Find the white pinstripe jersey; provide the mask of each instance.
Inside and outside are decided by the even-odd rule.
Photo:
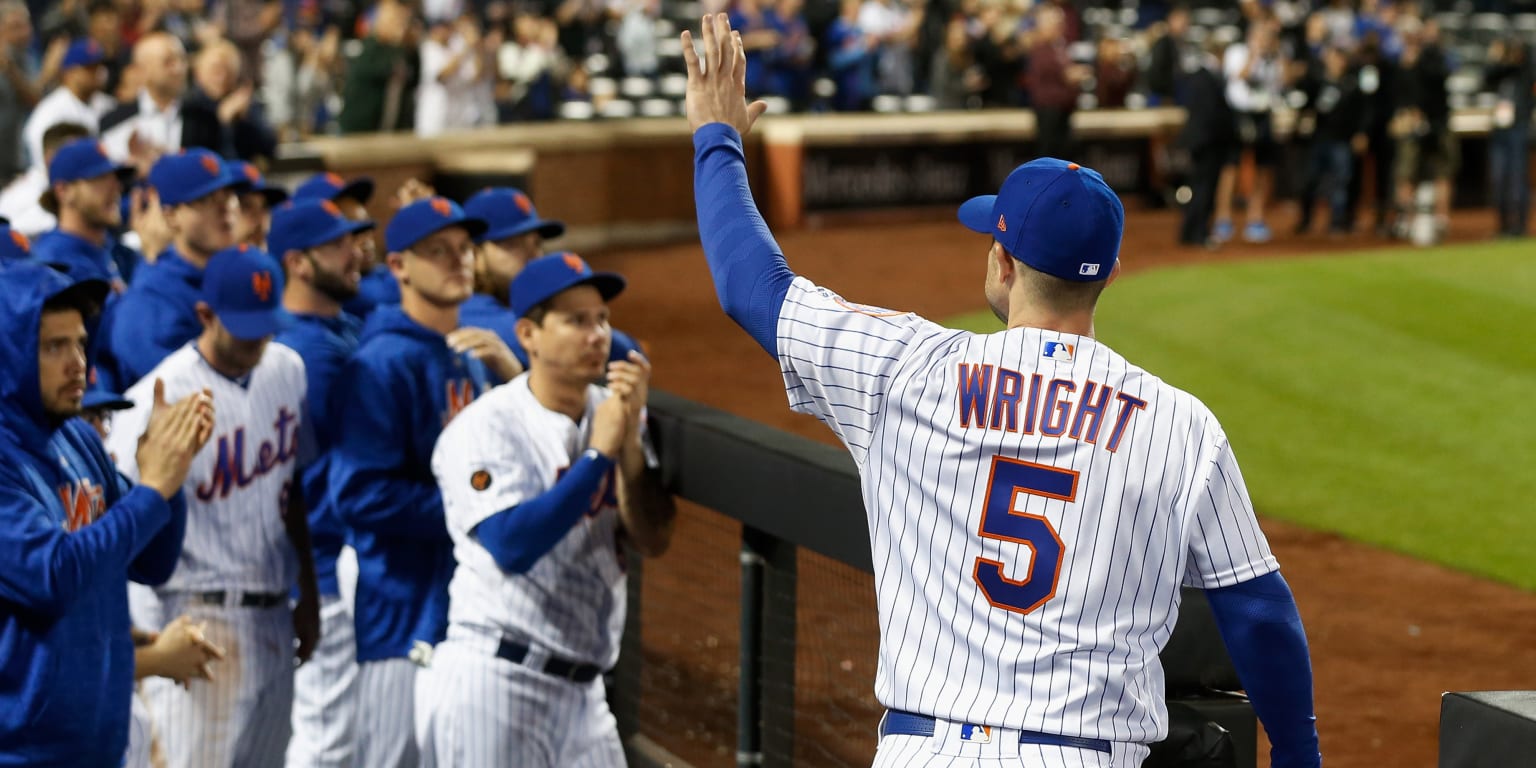
[[[790,288],[778,322],[779,356],[792,409],[819,416],[848,446],[860,473],[870,529],[881,635],[875,694],[885,706],[958,721],[1128,742],[1154,742],[1167,735],[1163,674],[1158,657],[1175,624],[1181,583],[1206,588],[1229,586],[1277,569],[1224,434],[1209,410],[1194,397],[1167,384],[1090,338],[1024,327],[987,335],[951,330],[914,316],[851,304],[799,277]]]
[[[158,591],[199,591],[221,589],[286,594],[297,579],[297,558],[281,518],[299,452],[300,419],[307,387],[302,359],[294,350],[270,343],[244,386],[215,371],[198,352],[194,341],[174,352],[124,394],[135,406],[115,416],[108,443],[122,473],[137,482],[136,444],[148,421],[155,378],[164,379],[166,400],[172,403],[201,388],[210,388],[214,397],[215,427],[211,438],[195,459],[183,488],[189,512],[181,558],[173,575]]]
[[[526,373],[478,398],[445,428],[434,449],[432,468],[440,487],[457,564],[450,586],[449,625],[495,635],[511,635],[561,657],[606,668],[616,663],[626,608],[625,570],[616,541],[620,528],[612,470],[604,481],[586,516],[524,574],[506,574],[474,536],[474,528],[488,517],[545,493],[588,447],[594,409],[610,395],[609,389],[593,385],[587,389],[587,411],[580,424],[541,405],[530,390]]]

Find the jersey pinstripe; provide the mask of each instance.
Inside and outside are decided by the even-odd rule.
[[[1223,431],[1203,403],[1139,368],[1094,339],[1023,327],[986,335],[947,329],[916,316],[851,304],[799,277],[789,291],[778,321],[778,350],[791,408],[820,417],[849,448],[860,473],[871,536],[881,637],[875,694],[884,706],[962,722],[1135,743],[1160,741],[1168,729],[1159,655],[1176,622],[1180,583],[1205,588],[1229,586],[1277,570]]]
[[[137,481],[136,444],[149,418],[155,378],[164,380],[166,401],[173,402],[205,387],[213,391],[216,424],[211,439],[194,460],[184,487],[189,512],[181,559],[171,579],[158,590],[163,593],[223,589],[286,594],[297,581],[297,558],[282,521],[283,506],[293,478],[306,385],[302,360],[289,348],[271,343],[243,386],[209,367],[192,342],[173,353],[124,394],[135,406],[115,417],[108,445],[124,474]]]
[[[443,495],[445,514],[457,564],[450,586],[449,623],[495,636],[510,635],[563,658],[610,668],[616,662],[625,614],[625,574],[616,543],[619,525],[611,471],[586,517],[524,574],[506,574],[473,535],[474,528],[488,517],[548,491],[589,445],[593,409],[610,395],[606,387],[588,387],[586,415],[580,424],[541,405],[530,390],[526,374],[479,398],[445,429],[434,450],[432,467]],[[477,490],[471,479],[481,472],[489,478],[483,490]]]

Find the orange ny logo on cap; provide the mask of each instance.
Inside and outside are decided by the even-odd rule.
[[[219,161],[211,155],[204,155],[200,157],[201,165],[209,174],[215,176],[219,175],[221,169]]]
[[[563,260],[566,266],[578,274],[586,272],[586,265],[580,257],[572,253],[564,253]]]
[[[333,172],[327,172],[324,176],[326,183],[337,186],[343,186],[345,181],[337,174]]]
[[[261,177],[259,171],[254,166],[248,165],[244,165],[244,174],[248,180],[254,183],[259,183]]]
[[[269,301],[272,290],[272,277],[269,271],[264,270],[252,274],[252,288],[257,297],[263,302]]]
[[[15,230],[10,230],[10,236],[12,241],[18,248],[25,252],[30,252],[30,241],[25,235],[20,232]]]
[[[451,216],[452,212],[451,204],[447,199],[440,197],[433,197],[430,202],[431,208],[440,215],[446,217]]]
[[[338,206],[333,202],[329,200],[323,200],[319,206],[327,213],[333,216],[340,216],[341,212]]]
[[[533,207],[531,202],[525,194],[520,192],[514,194],[513,198],[516,206],[525,214],[531,214]]]

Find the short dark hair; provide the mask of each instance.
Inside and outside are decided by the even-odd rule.
[[[545,318],[552,309],[553,296],[529,309],[523,317],[531,321],[536,325],[541,325]]]
[[[74,140],[91,136],[91,132],[86,126],[71,122],[62,122],[49,127],[42,135],[42,150],[45,155],[49,155],[63,145]]]
[[[67,311],[75,311],[79,313],[83,320],[88,320],[96,316],[100,310],[100,306],[91,297],[87,291],[70,289],[62,292],[51,297],[44,302],[41,312],[45,314]]]
[[[1096,304],[1109,280],[1103,279],[1087,282],[1065,280],[1035,269],[1012,255],[1005,247],[1003,251],[1012,259],[1019,269],[1021,279],[1025,280],[1031,294],[1038,298],[1054,309],[1065,311],[1091,310]]]
[[[115,3],[110,0],[96,0],[87,6],[87,16],[94,16],[101,13],[110,13],[120,15],[120,11]]]

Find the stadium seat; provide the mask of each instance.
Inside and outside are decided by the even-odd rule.
[[[561,104],[559,110],[559,115],[562,119],[571,120],[589,120],[594,117],[595,111],[591,103],[583,101],[568,101]]]
[[[641,101],[639,107],[640,115],[647,117],[669,117],[677,114],[677,109],[674,101],[663,98],[648,98]]]
[[[603,77],[592,77],[589,82],[588,89],[591,95],[595,98],[608,97],[617,95],[618,91],[618,87],[616,81],[611,78]]]
[[[623,99],[613,99],[602,106],[600,110],[601,117],[609,119],[623,119],[633,117],[636,112],[636,107],[633,102]]]
[[[903,104],[905,111],[915,113],[921,113],[934,111],[937,107],[937,100],[931,96],[924,94],[914,94],[906,97]]]
[[[661,78],[659,85],[659,92],[663,95],[670,97],[681,97],[685,95],[687,84],[687,79],[686,75],[680,74],[670,74]]]
[[[620,84],[620,92],[626,99],[641,100],[651,97],[655,92],[655,85],[649,78],[635,77],[625,77]]]
[[[767,114],[788,114],[791,110],[791,104],[789,100],[785,98],[776,96],[764,96],[761,100],[767,105]]]
[[[902,106],[902,102],[901,97],[887,94],[883,94],[873,98],[872,103],[872,107],[875,112],[882,113],[900,113]]]

